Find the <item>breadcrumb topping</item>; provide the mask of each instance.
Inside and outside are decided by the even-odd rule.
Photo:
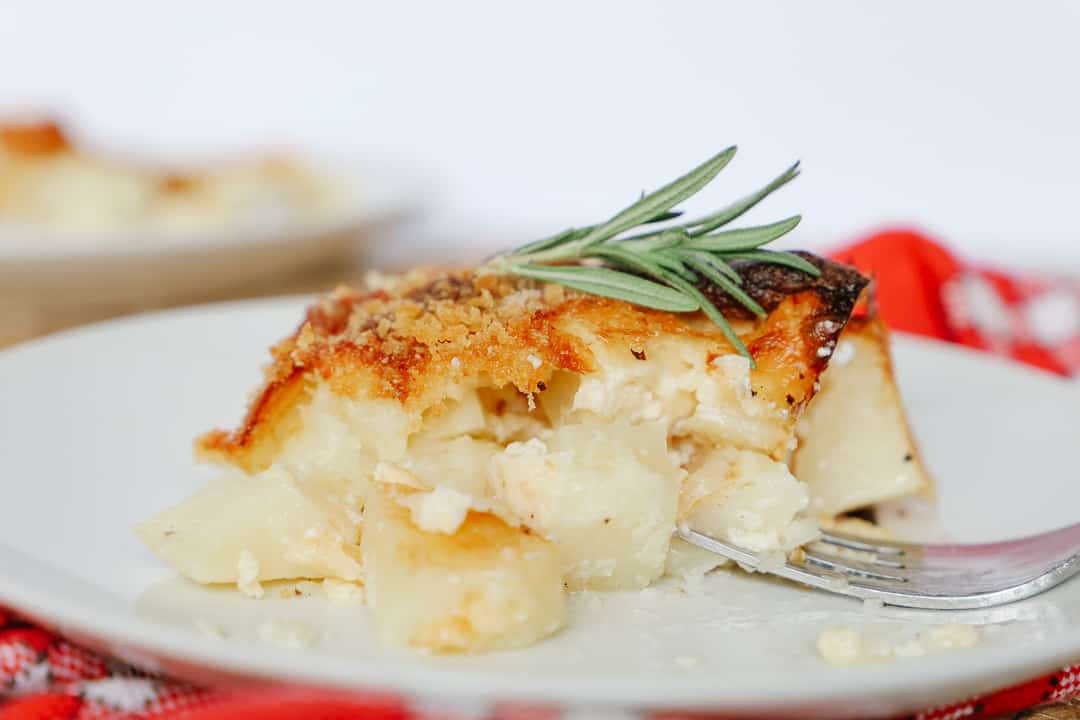
[[[236,432],[214,431],[200,439],[199,450],[217,456],[247,452],[264,436],[281,438],[297,420],[290,412],[307,400],[315,384],[325,383],[338,395],[395,400],[417,421],[424,412],[442,403],[452,385],[470,381],[497,388],[511,385],[526,396],[545,389],[556,371],[586,374],[596,369],[592,345],[621,346],[643,360],[650,339],[679,334],[707,340],[714,358],[735,353],[718,327],[700,313],[672,314],[527,279],[459,270],[422,268],[397,276],[379,276],[368,289],[338,288],[313,305],[295,334],[272,348],[272,363],[243,425]],[[764,321],[741,316],[737,307],[709,289],[757,361],[755,375],[768,385],[796,383],[806,387],[794,397],[804,397],[828,359],[818,351],[834,343],[867,280],[851,269],[810,256],[824,271],[820,279],[783,268],[750,263],[738,269],[746,280],[744,288],[770,311]]]

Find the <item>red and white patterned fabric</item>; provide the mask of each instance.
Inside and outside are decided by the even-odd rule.
[[[93,654],[0,608],[0,720],[225,720],[281,720],[294,718],[399,720],[559,720],[587,716],[564,708],[514,705],[471,708],[419,706],[402,698],[263,686],[245,690],[214,690],[144,673],[125,664]],[[892,328],[967,345],[1064,375],[1080,373],[1080,277],[1014,276],[963,262],[926,237],[908,229],[880,233],[833,254],[835,258],[855,265],[875,278],[880,312]],[[1052,674],[1032,679],[983,697],[965,699],[948,706],[929,709],[911,716],[920,720],[992,717],[1080,695],[1080,665],[1069,665]],[[649,720],[710,720],[708,715],[675,712],[629,713],[614,712],[603,717]]]
[[[1008,274],[994,268],[964,262],[924,235],[910,230],[884,231],[832,254],[835,259],[855,265],[875,278],[879,308],[887,324],[894,329],[952,342],[1012,358],[1061,375],[1074,375],[1080,372],[1080,266],[1061,269],[1061,275],[1044,274],[1036,275]]]

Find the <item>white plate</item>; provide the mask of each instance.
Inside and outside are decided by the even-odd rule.
[[[198,432],[237,419],[270,343],[288,332],[300,316],[302,300],[210,306],[139,317],[88,327],[0,353],[0,599],[126,658],[193,678],[265,677],[349,687],[391,689],[427,696],[476,700],[513,697],[576,705],[701,706],[718,709],[835,717],[897,712],[999,687],[1080,658],[1080,581],[1071,582],[1042,596],[991,611],[949,613],[885,610],[873,618],[857,601],[816,593],[756,576],[724,572],[709,577],[702,592],[684,594],[669,584],[640,593],[574,597],[568,630],[527,650],[476,657],[428,657],[384,650],[373,644],[363,606],[334,605],[316,597],[286,600],[271,592],[259,602],[182,583],[134,539],[130,525],[187,495],[210,474],[191,459],[191,440]],[[1047,529],[1080,520],[1080,482],[1074,461],[1080,438],[1076,387],[1051,377],[944,345],[901,337],[895,345],[900,380],[930,465],[940,479],[943,522],[958,539],[995,539]],[[885,665],[835,670],[816,657],[816,635],[825,627],[885,620],[925,624],[957,622],[982,624],[984,640],[972,649]],[[269,619],[299,619],[319,635],[311,648],[287,649],[258,643],[255,627]],[[196,628],[199,620],[225,629],[228,639],[211,638]]]
[[[84,235],[0,224],[0,303],[28,302],[48,308],[88,302],[102,306],[138,300],[141,304],[189,301],[226,288],[248,285],[269,277],[343,256],[356,242],[370,237],[378,227],[416,209],[426,184],[410,163],[398,156],[369,153],[362,157],[330,161],[308,160],[315,167],[342,182],[347,198],[341,209],[322,216],[303,219],[272,219],[216,229],[173,233],[138,231]]]

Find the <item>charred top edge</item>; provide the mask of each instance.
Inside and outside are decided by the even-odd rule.
[[[767,311],[771,311],[788,296],[802,292],[813,291],[823,299],[825,314],[847,318],[850,314],[864,288],[869,284],[870,280],[853,267],[832,261],[804,251],[793,252],[821,270],[821,276],[815,277],[796,269],[772,263],[757,261],[738,261],[731,264],[732,268],[744,279],[743,290]],[[753,315],[736,300],[712,283],[703,282],[698,284],[699,289],[726,314],[749,318]]]

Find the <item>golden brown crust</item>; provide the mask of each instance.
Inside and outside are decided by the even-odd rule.
[[[51,122],[39,123],[11,123],[0,125],[0,149],[14,155],[33,156],[45,156],[67,151],[71,149],[71,145],[59,125]]]
[[[300,408],[305,404],[312,390],[311,378],[300,368],[294,368],[287,377],[271,379],[255,396],[250,406],[244,423],[235,431],[214,430],[202,436],[198,442],[197,449],[212,455],[222,453],[232,456],[233,461],[247,471],[255,471],[269,466],[282,442],[301,426]]]
[[[444,401],[448,385],[477,379],[496,387],[512,385],[524,393],[542,391],[556,370],[583,374],[595,369],[591,338],[610,346],[623,346],[636,357],[650,340],[670,335],[707,339],[714,357],[735,352],[717,327],[699,314],[666,313],[520,278],[433,269],[413,270],[384,287],[363,291],[341,288],[314,305],[298,331],[273,349],[274,360],[243,424],[234,432],[215,431],[201,438],[197,446],[202,453],[253,469],[269,463],[263,437],[281,437],[295,421],[295,408],[303,403],[310,380],[320,379],[339,395],[389,399],[401,404],[413,418]],[[824,274],[816,279],[794,270],[750,262],[738,265],[748,292],[770,311],[767,318],[757,322],[742,318],[733,301],[713,288],[705,288],[732,319],[759,366],[751,377],[755,391],[778,403],[801,406],[813,395],[813,386],[833,346],[866,282],[855,270],[813,257]]]

